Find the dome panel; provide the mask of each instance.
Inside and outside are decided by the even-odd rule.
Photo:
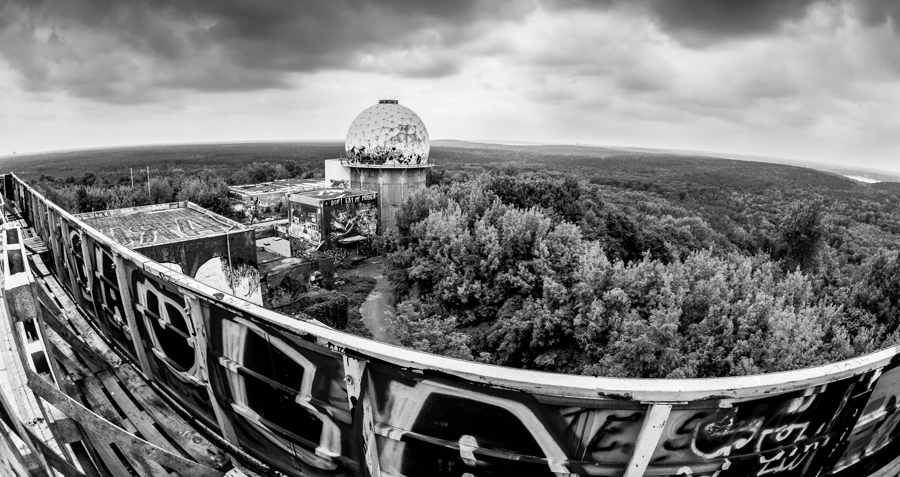
[[[420,118],[411,110],[390,100],[383,101],[362,111],[351,124],[346,137],[345,149],[347,156],[351,163],[375,165],[389,164],[410,165],[427,163],[430,149],[430,142],[428,132]]]

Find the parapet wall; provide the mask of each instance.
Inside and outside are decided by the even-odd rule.
[[[841,363],[777,374],[702,380],[615,379],[542,373],[467,362],[402,349],[292,319],[235,298],[168,269],[120,245],[54,205],[12,174],[3,177],[5,198],[16,204],[50,249],[52,270],[104,336],[198,419],[244,450],[290,475],[336,476],[541,475],[845,476],[888,475],[883,469],[900,455],[898,397],[900,393],[899,348],[892,348]]]

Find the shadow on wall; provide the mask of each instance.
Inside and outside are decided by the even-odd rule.
[[[260,275],[256,268],[243,264],[239,264],[235,267],[229,267],[227,257],[215,257],[200,265],[194,278],[203,283],[250,302],[262,306],[263,303],[260,285]],[[168,262],[160,264],[180,273],[184,273],[180,264]]]

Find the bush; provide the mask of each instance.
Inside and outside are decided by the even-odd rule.
[[[900,301],[900,260],[896,254],[878,255],[857,269],[841,269],[834,250],[823,248],[823,217],[820,203],[805,202],[790,209],[780,228],[780,252],[788,271],[769,255],[745,253],[702,219],[665,202],[629,192],[626,200],[574,181],[519,176],[480,177],[417,192],[398,210],[396,231],[384,237],[388,272],[398,305],[392,331],[404,346],[445,355],[528,369],[607,376],[673,378],[726,376],[789,370],[844,359],[897,342]],[[608,202],[632,203],[631,209],[617,209]],[[749,238],[746,231],[731,236]]]

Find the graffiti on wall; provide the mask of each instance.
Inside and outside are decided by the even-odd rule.
[[[92,226],[126,246],[133,247],[173,242],[186,239],[204,236],[214,233],[224,233],[229,229],[228,225],[199,213],[193,213],[188,216],[168,219],[159,216],[159,220],[147,220],[143,214],[132,214],[138,217],[126,216],[122,217],[118,216],[104,217],[89,220]],[[187,214],[181,209],[172,209],[173,213]]]
[[[350,189],[350,181],[342,179],[330,179],[329,183],[329,187],[331,188]]]
[[[666,464],[677,466],[692,474],[702,474],[704,470],[724,471],[736,475],[807,475],[816,463],[816,456],[823,453],[828,454],[836,442],[835,425],[843,414],[850,410],[846,405],[849,394],[855,387],[853,382],[839,382],[794,395],[780,396],[747,402],[732,407],[673,412],[661,445],[654,454],[652,462],[659,465]],[[703,463],[696,467],[698,459]]]
[[[16,203],[32,203],[33,220],[45,221],[34,228],[50,244],[56,275],[103,334],[137,363],[145,358],[150,377],[196,417],[216,430],[225,419],[246,451],[290,476],[366,476],[376,467],[385,475],[409,476],[564,475],[622,475],[632,459],[647,414],[647,403],[626,399],[567,397],[565,392],[538,393],[473,383],[441,369],[427,368],[398,358],[391,364],[362,349],[346,350],[332,343],[326,346],[315,333],[301,334],[247,308],[238,309],[222,300],[196,292],[185,281],[177,285],[148,271],[148,266],[101,237],[93,237],[55,207],[42,203],[30,189],[17,187],[14,194]],[[716,397],[674,404],[647,465],[652,475],[735,476],[866,475],[895,459],[900,451],[900,370],[895,363],[884,363],[829,382],[816,382],[797,390],[732,398]],[[348,231],[354,214],[336,215]],[[205,356],[208,377],[199,369]]]
[[[93,268],[95,272],[92,289],[94,317],[101,328],[113,342],[128,353],[132,358],[136,358],[136,351],[129,328],[124,308],[124,299],[117,281],[116,268],[112,252],[109,248],[95,243],[93,247]],[[89,309],[86,304],[82,303],[82,308]]]
[[[297,338],[286,336],[242,318],[238,318],[217,307],[211,310],[210,336],[211,354],[220,364],[211,378],[222,390],[237,433],[245,437],[254,453],[261,456],[273,456],[283,462],[290,462],[292,468],[310,475],[353,475],[356,467],[352,438],[352,423],[340,355],[313,347]]]
[[[331,211],[329,234],[329,239],[333,247],[347,246],[355,241],[369,243],[376,233],[377,225],[377,210],[373,202],[363,202],[354,206],[334,207]]]
[[[291,209],[291,215],[289,227],[289,237],[308,242],[304,245],[304,249],[317,250],[324,242],[321,227],[320,211],[316,207],[305,204],[292,204]]]
[[[372,240],[376,233],[378,222],[377,208],[374,194],[331,199],[322,202],[320,207],[296,202],[291,204],[291,216],[289,228],[289,234],[292,239],[292,251],[299,253],[308,253],[314,251],[325,252],[340,260],[352,253],[368,254],[370,250]]]

